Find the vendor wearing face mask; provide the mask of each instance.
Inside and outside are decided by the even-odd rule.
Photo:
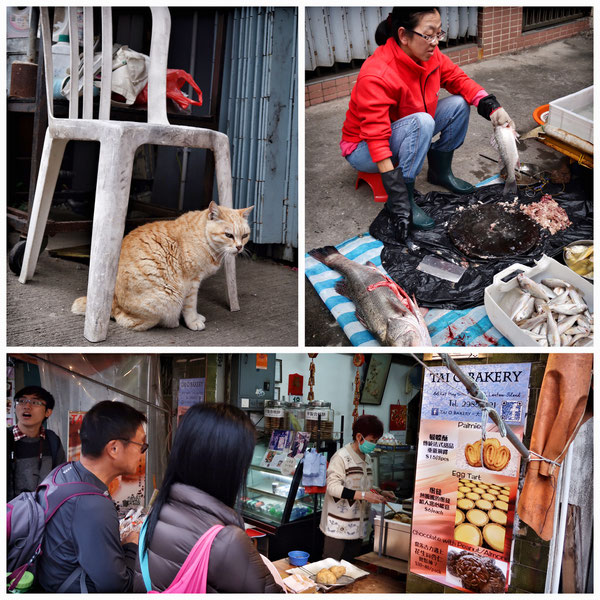
[[[389,492],[382,492],[383,496],[370,490],[373,484],[372,473],[372,462],[369,454],[375,449],[377,441],[383,435],[383,423],[374,415],[363,415],[352,425],[353,441],[337,451],[331,459],[327,471],[327,487],[321,517],[320,528],[325,536],[323,558],[351,560],[361,553],[361,546],[369,519],[370,503],[379,504],[395,496]]]

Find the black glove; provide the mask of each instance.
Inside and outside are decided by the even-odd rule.
[[[480,100],[478,104],[477,109],[478,114],[488,120],[491,120],[491,113],[495,110],[502,107],[498,101],[495,96],[490,94]]]
[[[411,221],[411,205],[408,191],[400,168],[395,169],[381,174],[382,182],[388,196],[385,206],[390,215],[396,233],[396,237],[400,242],[406,239]]]

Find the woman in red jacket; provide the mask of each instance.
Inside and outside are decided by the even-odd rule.
[[[437,8],[396,8],[378,27],[375,38],[379,48],[363,64],[352,93],[342,132],[341,153],[356,170],[368,172],[380,172],[388,197],[385,207],[389,213],[398,239],[405,239],[410,226],[420,229],[430,229],[436,224],[413,200],[414,180],[421,170],[426,155],[429,163],[428,181],[442,186],[455,193],[466,194],[473,191],[473,186],[453,175],[451,165],[454,150],[462,145],[466,135],[471,105],[476,106],[479,114],[497,126],[507,123],[514,124],[494,96],[489,94],[439,50],[438,43],[447,35],[441,28],[441,17]],[[438,101],[439,92],[442,87],[453,95]],[[439,132],[441,137],[431,145],[431,140]]]

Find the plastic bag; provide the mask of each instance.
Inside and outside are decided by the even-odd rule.
[[[131,105],[135,102],[138,95],[147,85],[149,62],[148,56],[133,50],[128,47],[113,43],[111,90],[114,104]],[[95,92],[101,88],[102,53],[95,53],[92,64]],[[70,100],[70,78],[68,74],[60,85],[60,94]],[[78,69],[79,75],[79,95],[82,94],[84,79],[83,74],[84,68],[83,55],[81,55]]]
[[[327,463],[325,455],[319,453],[314,449],[310,449],[305,454],[303,460],[303,471],[302,486],[315,486],[320,487],[326,485],[326,477]]]
[[[167,69],[167,97],[174,101],[180,108],[184,109],[188,108],[191,104],[198,106],[202,106],[202,94],[201,90],[190,74],[183,70],[179,69]],[[198,100],[193,99],[184,94],[180,89],[188,82],[196,92],[198,96]],[[146,85],[139,94],[136,100],[136,104],[147,104],[148,98],[147,92],[148,86]]]
[[[491,284],[494,274],[517,262],[530,266],[544,254],[560,258],[563,247],[573,241],[593,238],[592,172],[577,165],[572,165],[573,179],[565,186],[549,184],[531,197],[526,196],[523,190],[519,190],[519,202],[525,204],[538,201],[543,194],[550,193],[561,207],[566,211],[572,223],[570,227],[552,236],[542,228],[539,241],[529,252],[500,259],[473,259],[465,256],[453,245],[447,233],[448,222],[460,207],[493,200],[502,201],[503,183],[479,188],[472,194],[462,196],[449,193],[431,192],[423,196],[415,191],[415,201],[436,220],[436,226],[428,231],[411,230],[406,241],[400,243],[395,240],[387,211],[383,209],[370,226],[371,235],[385,243],[381,255],[382,265],[390,276],[409,293],[415,296],[419,306],[457,310],[482,305],[485,287]],[[468,268],[456,284],[423,272],[416,268],[426,255],[432,255]]]

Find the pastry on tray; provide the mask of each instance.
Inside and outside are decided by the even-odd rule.
[[[329,570],[335,575],[336,579],[336,580],[346,573],[346,569],[344,566],[338,565],[340,566],[331,566]]]
[[[335,574],[329,569],[323,568],[317,573],[316,578],[316,582],[321,584],[328,585],[332,585],[337,582],[337,578]]]

